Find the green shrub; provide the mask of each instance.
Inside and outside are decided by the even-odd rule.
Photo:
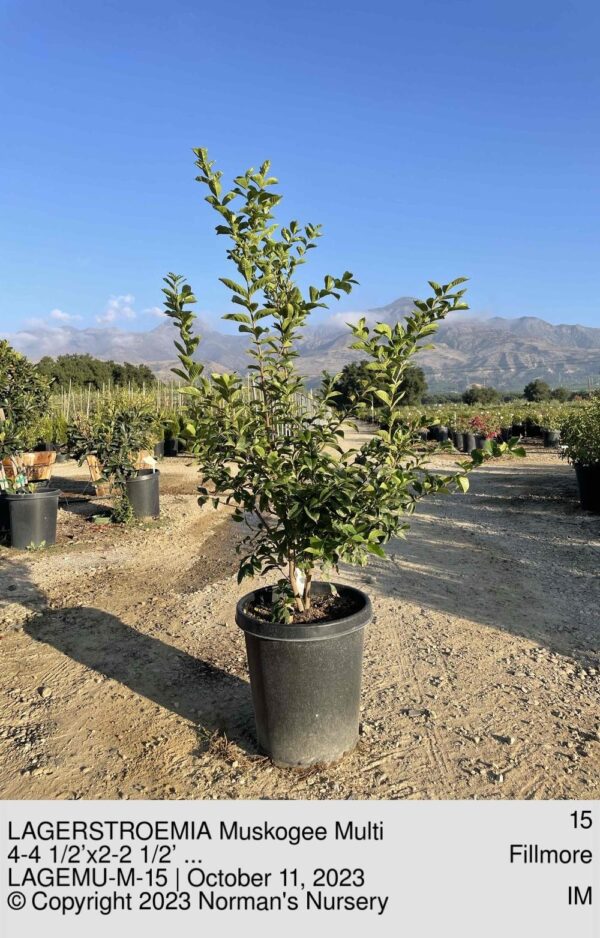
[[[14,350],[6,340],[0,340],[0,457],[16,455],[31,448],[36,443],[36,425],[47,407],[49,396],[49,383],[39,372],[35,365],[24,356]]]
[[[126,502],[126,480],[136,474],[136,458],[140,451],[153,449],[160,427],[159,417],[148,401],[141,397],[137,399],[122,395],[115,395],[102,401],[89,415],[79,414],[70,425],[68,433],[70,451],[80,464],[89,456],[96,456],[102,471],[102,480],[110,483],[116,491],[118,520],[124,520],[129,517]]]
[[[588,467],[600,465],[600,393],[571,412],[561,426],[561,442],[566,448],[565,454],[570,462]]]

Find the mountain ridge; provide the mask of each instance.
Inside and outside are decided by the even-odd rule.
[[[566,323],[552,324],[538,317],[486,317],[461,313],[442,322],[435,339],[436,349],[421,351],[415,360],[424,370],[431,390],[461,390],[472,383],[493,385],[506,390],[518,389],[534,378],[542,378],[553,386],[582,387],[591,379],[596,383],[600,375],[600,328]],[[6,337],[15,347],[36,361],[48,354],[89,353],[99,358],[149,365],[162,379],[168,379],[176,357],[173,345],[175,330],[170,320],[144,332],[127,331],[118,327],[97,327],[77,328],[70,325],[22,330]],[[336,314],[323,324],[308,327],[299,343],[299,367],[308,379],[315,380],[323,370],[338,372],[346,362],[359,359],[362,355],[348,348],[353,338],[345,322],[364,315],[369,323],[381,320],[394,324],[408,315],[413,307],[413,298],[400,296],[390,304],[360,313]],[[224,333],[199,318],[198,331],[202,337],[197,356],[213,371],[245,370],[248,338],[237,333]]]

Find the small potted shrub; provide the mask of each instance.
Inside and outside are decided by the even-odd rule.
[[[5,341],[0,341],[0,526],[9,532],[11,546],[21,550],[31,547],[50,546],[55,543],[59,493],[34,484],[49,474],[50,466],[42,467],[36,465],[29,452],[34,443],[35,429],[48,402],[49,386],[32,363],[18,353]],[[53,453],[40,455],[55,458]]]
[[[238,311],[227,315],[250,340],[248,355],[255,393],[248,397],[243,379],[235,374],[214,374],[208,379],[199,367],[182,392],[188,395],[190,420],[194,425],[194,446],[203,478],[199,501],[231,506],[234,520],[246,525],[238,579],[267,574],[272,583],[248,593],[237,602],[236,620],[245,635],[259,746],[277,765],[292,766],[334,762],[355,746],[358,736],[363,636],[371,615],[371,601],[363,591],[335,580],[341,563],[366,564],[371,555],[385,557],[384,544],[408,528],[407,519],[422,496],[468,488],[467,473],[488,456],[476,453],[453,473],[430,472],[419,446],[418,426],[408,427],[401,416],[403,377],[415,354],[449,312],[464,308],[462,278],[444,286],[432,283],[433,297],[415,304],[415,311],[395,327],[382,322],[369,329],[363,319],[352,327],[355,348],[368,360],[371,378],[342,411],[334,407],[336,376],[326,376],[310,410],[298,405],[304,382],[297,368],[297,344],[310,312],[349,291],[355,282],[349,271],[302,292],[296,281],[297,269],[320,235],[319,226],[292,223],[277,234],[272,212],[279,199],[267,163],[236,178],[233,189],[222,195],[221,177],[202,148],[196,151],[199,179],[208,189],[207,200],[221,217],[217,232],[230,238],[228,256],[237,271],[236,279],[222,278]],[[192,289],[177,275],[165,277],[166,312],[179,328],[178,349],[183,372],[190,367],[198,339],[193,336]],[[381,403],[380,427],[362,445],[353,447],[345,439],[345,428],[372,394]],[[496,455],[508,449],[496,446]]]
[[[114,498],[113,519],[122,523],[134,518],[159,517],[159,473],[155,468],[152,454],[159,419],[148,402],[119,395],[101,402],[91,415],[79,415],[69,427],[69,443],[72,454],[82,465],[86,460],[95,477],[94,483],[106,486],[105,492]]]
[[[52,413],[44,416],[36,428],[37,438],[35,449],[38,452],[51,452],[56,453],[56,462],[64,462],[68,457],[67,451],[68,433],[68,421],[61,413]]]
[[[583,403],[569,413],[562,425],[560,432],[564,455],[574,466],[576,474],[582,508],[596,513],[600,512],[600,394],[596,394],[588,401]]]
[[[470,431],[475,435],[475,443],[477,449],[482,449],[489,448],[491,441],[497,438],[500,430],[497,419],[487,413],[483,413],[475,416],[469,422]]]

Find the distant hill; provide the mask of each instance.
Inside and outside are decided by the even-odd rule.
[[[553,386],[562,385],[572,388],[585,386],[590,375],[596,382],[600,376],[600,329],[568,324],[554,325],[534,317],[504,318],[481,318],[467,313],[451,317],[441,325],[436,338],[436,349],[419,353],[418,362],[425,371],[430,390],[461,390],[473,383],[490,385],[509,390],[520,389],[533,378],[542,378]],[[164,321],[148,332],[128,332],[115,328],[77,329],[71,326],[23,331],[8,336],[13,345],[35,360],[43,356],[75,352],[88,352],[100,358],[148,364],[158,376],[168,379],[175,360],[173,342],[175,331],[171,322]],[[308,328],[300,346],[300,366],[307,378],[315,378],[324,370],[339,371],[346,362],[361,357],[348,348],[351,340],[342,314],[335,314],[327,324]],[[241,370],[246,366],[245,354],[247,340],[243,335],[222,333],[200,321],[198,329],[202,336],[198,356],[212,371]],[[364,313],[369,322],[383,320],[392,324],[405,317],[414,306],[411,297],[401,297],[389,305]]]

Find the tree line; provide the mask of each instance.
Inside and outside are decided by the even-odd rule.
[[[119,387],[132,386],[138,388],[152,384],[157,380],[149,367],[144,364],[136,365],[126,362],[122,364],[110,360],[104,361],[87,354],[65,354],[54,358],[45,355],[37,365],[38,372],[48,378],[54,388],[83,387],[91,387],[96,390],[111,385]]]
[[[528,383],[522,392],[503,392],[492,387],[473,385],[463,392],[449,392],[427,393],[428,387],[424,372],[419,366],[410,366],[406,370],[402,389],[404,393],[403,403],[410,405],[445,403],[462,403],[485,406],[515,400],[526,400],[534,403],[555,400],[563,402],[588,395],[585,391],[571,391],[563,387],[551,388],[547,382],[541,379],[536,379]],[[368,369],[366,360],[346,364],[334,385],[334,389],[337,395],[335,402],[339,409],[346,409],[364,386],[373,381],[373,372]],[[374,401],[374,407],[379,405]]]

